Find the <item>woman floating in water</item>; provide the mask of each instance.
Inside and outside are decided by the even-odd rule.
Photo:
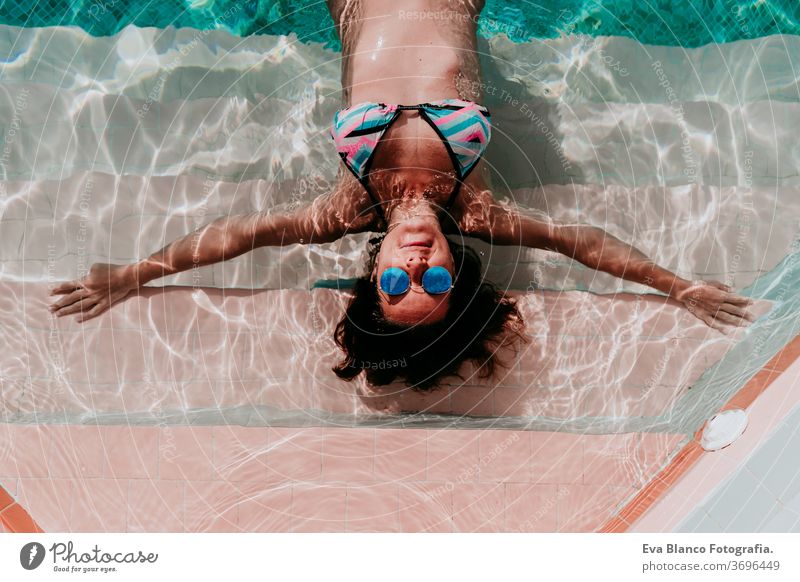
[[[351,380],[363,372],[371,385],[383,385],[399,379],[419,389],[433,386],[444,376],[456,373],[465,359],[477,363],[485,376],[492,375],[497,347],[522,336],[523,322],[513,300],[483,278],[479,259],[461,237],[473,237],[495,245],[515,245],[555,250],[592,268],[655,288],[686,305],[696,316],[715,329],[752,322],[749,299],[735,294],[720,282],[687,281],[657,265],[635,249],[598,228],[524,216],[494,200],[482,157],[491,137],[491,115],[482,103],[481,83],[477,52],[476,23],[484,0],[396,2],[387,0],[328,0],[343,46],[342,74],[343,106],[332,121],[331,136],[343,164],[336,187],[301,211],[287,214],[258,213],[220,218],[133,265],[94,264],[86,278],[58,285],[52,292],[63,296],[50,307],[58,316],[81,313],[82,321],[95,317],[145,283],[167,275],[229,259],[261,246],[333,242],[346,235],[368,231],[382,234],[372,239],[365,274],[356,282],[352,298],[334,336],[345,357],[333,370],[341,378]],[[403,361],[403,366],[363,366],[364,362]]]

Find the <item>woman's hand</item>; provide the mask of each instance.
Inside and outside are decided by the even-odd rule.
[[[88,273],[83,279],[66,282],[57,286],[51,291],[51,295],[63,295],[65,296],[49,306],[50,311],[58,316],[62,316],[77,313],[84,314],[77,321],[83,322],[96,316],[108,310],[110,306],[120,301],[138,286],[135,281],[129,265],[118,265],[103,263],[94,263]]]
[[[745,308],[753,303],[752,299],[732,293],[730,287],[718,281],[693,281],[687,288],[677,293],[675,298],[686,306],[688,310],[711,327],[721,332],[725,332],[724,324],[735,326],[744,326],[755,320],[755,316]]]

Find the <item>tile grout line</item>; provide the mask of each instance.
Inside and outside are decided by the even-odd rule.
[[[125,528],[125,533],[130,533],[130,525],[129,521],[131,504],[130,503],[130,498],[131,484],[132,480],[127,478],[126,503]]]

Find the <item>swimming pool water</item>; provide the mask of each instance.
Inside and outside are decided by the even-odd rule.
[[[564,33],[631,37],[643,43],[695,47],[711,42],[728,42],[776,34],[800,34],[800,4],[794,0],[661,0],[646,2],[638,0],[552,0],[512,3],[499,0],[488,0],[479,22],[479,34],[486,37],[504,33],[516,43],[536,38],[552,38]],[[237,35],[266,34],[276,35],[294,33],[304,41],[322,42],[331,48],[339,49],[340,45],[325,1],[285,0],[253,1],[222,0],[199,0],[194,2],[137,0],[50,0],[37,2],[35,9],[31,10],[29,1],[7,0],[0,4],[0,23],[31,27],[77,25],[93,35],[113,35],[131,23],[143,27],[190,27],[203,30],[220,28]]]
[[[344,293],[308,290],[322,279],[334,287],[361,273],[365,238],[350,237],[335,244],[257,250],[235,260],[153,282],[210,289],[182,295],[163,315],[169,291],[118,307],[103,329],[47,323],[37,295],[24,288],[76,277],[94,261],[131,262],[221,215],[296,208],[325,191],[340,168],[327,131],[340,91],[337,55],[331,48],[276,34],[282,32],[337,46],[324,3],[285,3],[109,3],[46,3],[27,13],[7,2],[0,7],[0,118],[8,152],[0,156],[3,183],[0,277],[7,284],[8,322],[0,363],[9,382],[2,400],[13,422],[386,423],[398,420],[369,413],[354,397],[355,387],[331,380],[330,364],[337,355],[330,336]],[[487,157],[501,197],[527,210],[598,225],[685,277],[720,279],[775,306],[723,359],[727,340],[636,297],[651,291],[539,250],[480,246],[489,278],[503,289],[526,292],[533,345],[496,394],[494,414],[450,407],[461,427],[499,426],[568,431],[692,430],[797,331],[795,295],[800,207],[797,136],[800,131],[799,36],[766,34],[794,29],[797,20],[785,3],[655,3],[648,15],[635,3],[562,3],[542,6],[489,3],[481,19],[483,75],[497,91],[487,95],[496,130]],[[402,421],[453,425],[453,418],[421,415]],[[67,366],[58,365],[53,345],[64,349]],[[395,400],[384,409],[415,410]],[[721,38],[738,41],[718,45],[702,43]]]
[[[26,458],[50,424],[159,425],[164,449],[174,425],[326,426],[389,427],[495,428],[586,433],[648,432],[669,446],[654,459],[645,439],[625,440],[622,461],[637,473],[676,454],[694,431],[800,330],[800,154],[799,3],[795,0],[705,1],[701,0],[489,2],[479,22],[482,61],[495,128],[488,160],[501,198],[520,207],[603,227],[685,277],[720,279],[758,300],[758,323],[729,337],[711,331],[683,310],[646,294],[650,290],[580,266],[554,253],[479,245],[490,279],[504,289],[524,293],[520,302],[532,341],[494,384],[450,378],[438,393],[422,396],[394,387],[384,394],[333,379],[330,367],[339,354],[331,338],[347,292],[308,289],[322,281],[335,288],[360,273],[366,240],[354,236],[333,244],[258,250],[234,260],[157,281],[149,288],[87,325],[47,317],[46,286],[81,275],[93,261],[131,262],[221,215],[298,208],[331,185],[339,166],[326,130],[339,101],[338,41],[324,2],[58,0],[30,3],[0,2],[0,321],[0,420],[26,429],[19,453]],[[70,455],[69,439],[60,439],[49,452],[54,457]],[[8,460],[11,442],[0,437],[0,460]],[[191,443],[206,437],[218,453],[208,431],[192,430]]]

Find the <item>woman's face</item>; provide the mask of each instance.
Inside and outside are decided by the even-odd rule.
[[[455,281],[454,262],[447,240],[442,232],[437,219],[433,217],[420,217],[404,220],[386,234],[381,244],[381,248],[376,260],[376,267],[373,278],[378,288],[378,293],[382,311],[388,320],[402,324],[431,323],[441,321],[446,315],[449,303],[450,291],[440,294],[429,294],[422,289],[422,276],[429,267],[442,266],[450,272],[451,276]],[[397,267],[407,271],[412,285],[403,295],[389,296],[381,290],[378,282],[383,271],[391,267]]]

